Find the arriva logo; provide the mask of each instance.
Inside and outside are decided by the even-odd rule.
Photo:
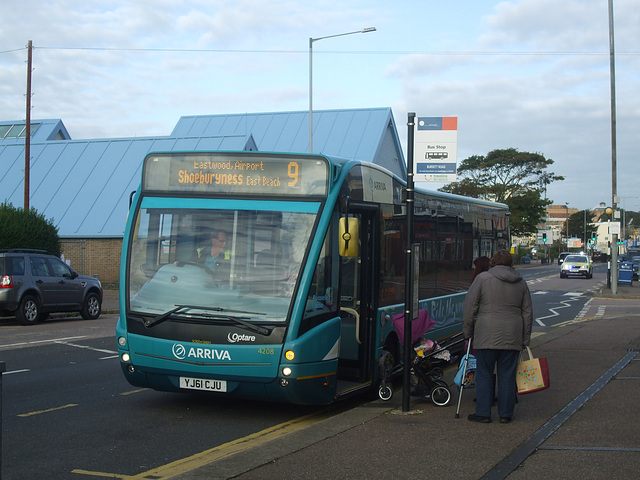
[[[229,333],[227,338],[229,343],[235,343],[244,341],[247,342],[255,342],[256,338],[255,336],[246,335],[246,334],[233,333]]]
[[[180,344],[174,344],[172,348],[173,355],[177,358],[180,359],[184,359],[186,355],[186,350],[184,346]]]
[[[172,352],[175,357],[180,360],[186,359],[198,359],[221,360],[227,360],[232,361],[228,350],[218,350],[211,348],[202,348],[200,347],[196,348],[192,347],[187,351],[184,345],[178,344],[174,344],[172,348]]]

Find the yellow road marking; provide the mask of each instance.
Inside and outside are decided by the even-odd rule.
[[[261,431],[196,454],[133,476],[90,471],[75,469],[71,472],[92,476],[126,480],[143,480],[151,478],[155,480],[166,480],[180,474],[188,472],[205,465],[246,450],[259,446],[275,439],[305,428],[324,419],[319,417],[323,412],[314,413],[270,427]]]
[[[28,417],[40,414],[47,413],[72,407],[78,406],[78,404],[68,404],[66,405],[52,408],[44,410],[37,411],[16,415],[19,417]]]
[[[75,469],[71,472],[84,475],[99,477],[115,479],[122,480],[137,478],[132,476],[116,474],[97,472],[87,471],[79,469]]]
[[[148,389],[146,388],[143,388],[139,389],[126,392],[124,392],[120,394],[121,396],[125,396],[133,394],[142,392]]]

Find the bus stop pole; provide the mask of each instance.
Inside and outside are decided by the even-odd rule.
[[[0,480],[2,479],[2,451],[3,453],[2,444],[2,420],[3,416],[2,411],[2,380],[3,374],[6,370],[5,362],[0,361]]]
[[[412,254],[413,240],[414,188],[413,167],[414,145],[414,127],[415,113],[408,113],[407,175],[406,204],[406,250],[405,273],[405,299],[403,353],[403,379],[402,412],[408,412],[410,408],[410,364],[411,358],[410,354],[412,335],[411,323],[413,319],[413,301],[414,295],[413,288],[414,284],[413,277],[413,258]]]

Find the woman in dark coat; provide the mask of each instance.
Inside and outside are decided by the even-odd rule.
[[[497,364],[498,396],[498,412],[501,423],[509,423],[513,415],[516,396],[516,369],[519,355],[524,345],[529,345],[533,318],[531,297],[527,284],[518,272],[513,268],[511,255],[505,250],[500,250],[491,258],[491,268],[486,272],[480,273],[470,287],[465,300],[463,314],[463,332],[466,339],[473,338],[477,362],[475,382],[476,390],[476,412],[467,418],[471,421],[486,423],[491,422],[491,407],[494,397],[494,385],[493,374]]]
[[[471,282],[473,282],[478,275],[483,272],[489,270],[490,266],[490,259],[486,256],[480,256],[474,260],[474,270],[472,275]]]

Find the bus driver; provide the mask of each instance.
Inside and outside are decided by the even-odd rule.
[[[223,230],[213,230],[211,234],[210,245],[197,249],[198,262],[208,268],[213,272],[215,272],[221,264],[226,263],[230,260],[230,252],[226,250],[227,238],[227,233]]]

